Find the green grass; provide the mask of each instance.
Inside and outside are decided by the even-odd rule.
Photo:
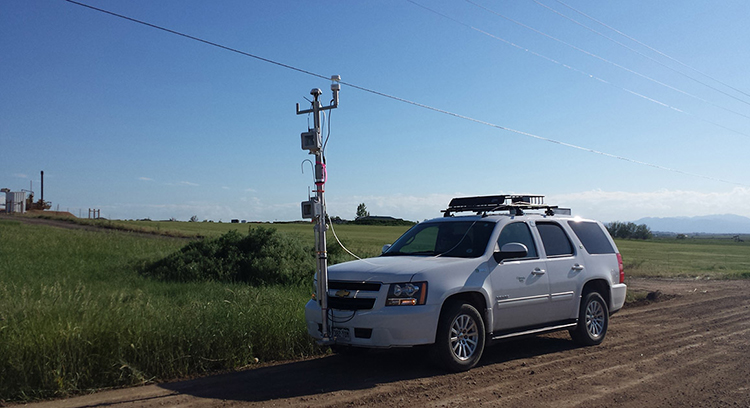
[[[241,284],[163,282],[143,277],[138,272],[146,263],[166,256],[184,245],[185,241],[168,238],[135,236],[118,232],[72,231],[0,221],[0,272],[0,395],[0,400],[23,400],[60,396],[95,388],[128,385],[179,377],[220,369],[231,369],[262,361],[294,358],[321,352],[306,334],[303,305],[309,298],[310,288],[303,286],[253,287]]]
[[[616,243],[622,254],[626,276],[657,277],[700,278],[723,279],[750,278],[750,242],[737,242],[727,239],[690,239],[686,240],[668,239],[658,239],[645,241],[635,240],[617,240]]]
[[[0,220],[0,400],[27,400],[67,395],[92,389],[138,384],[251,365],[257,362],[296,358],[323,352],[307,335],[304,322],[304,306],[312,289],[304,285],[254,287],[243,284],[208,282],[177,283],[148,278],[141,273],[149,263],[166,258],[187,244],[187,240],[156,235],[136,235],[113,230],[99,231],[67,230]],[[750,278],[750,244],[721,240],[684,240],[616,241],[624,259],[627,276],[706,278]],[[378,255],[383,244],[392,242],[409,227],[336,225],[337,235],[350,250],[363,257]],[[164,222],[95,221],[108,223],[110,227],[147,228],[159,234],[217,237],[231,230],[246,232],[250,224]],[[312,247],[314,236],[311,224],[265,224],[285,234],[299,235],[302,245]],[[336,245],[333,233],[328,234],[329,245]],[[646,295],[633,293],[630,300],[635,301]]]
[[[90,225],[119,230],[177,237],[195,238],[200,237],[217,237],[232,230],[247,231],[248,227],[260,225],[273,227],[280,232],[298,234],[307,245],[314,245],[314,235],[311,223],[237,223],[160,221],[89,220],[85,219],[54,217],[48,217],[79,224]],[[366,226],[350,224],[333,225],[333,231],[328,231],[328,241],[332,244],[336,243],[333,232],[337,235],[344,245],[357,256],[368,257],[379,255],[383,245],[392,243],[404,232],[410,228],[409,226]]]

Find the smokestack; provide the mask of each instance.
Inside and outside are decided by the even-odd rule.
[[[42,203],[42,207],[43,206],[44,200],[44,171],[41,171],[41,195],[40,199]]]

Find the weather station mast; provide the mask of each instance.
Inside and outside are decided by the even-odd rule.
[[[317,282],[317,300],[321,306],[322,320],[322,339],[319,343],[323,345],[328,345],[333,343],[328,317],[328,267],[326,235],[327,226],[326,221],[327,215],[324,194],[327,177],[321,126],[321,113],[338,107],[340,84],[340,75],[333,75],[331,79],[331,89],[333,96],[329,106],[323,106],[319,99],[322,94],[321,88],[314,88],[310,92],[314,99],[311,103],[312,107],[306,110],[300,110],[299,103],[296,104],[296,114],[313,114],[314,126],[311,130],[308,122],[308,131],[301,133],[301,147],[315,157],[314,173],[315,185],[314,196],[301,203],[302,219],[311,219],[314,224],[315,238],[316,268]]]

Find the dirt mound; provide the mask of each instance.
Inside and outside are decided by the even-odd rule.
[[[63,217],[78,218],[70,212],[64,211],[52,211],[44,210],[46,211],[34,210],[31,210],[26,213],[31,216],[46,216],[59,217]]]

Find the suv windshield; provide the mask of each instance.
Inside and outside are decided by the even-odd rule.
[[[421,256],[437,256],[471,258],[479,257],[484,253],[496,222],[480,221],[456,221],[454,222],[426,222],[418,224],[410,229],[395,242],[382,256],[414,255]]]

